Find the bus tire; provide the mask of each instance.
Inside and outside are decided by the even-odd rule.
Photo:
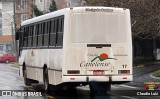
[[[32,83],[32,81],[31,80],[27,78],[27,72],[25,66],[23,70],[24,83],[26,86],[33,84]]]
[[[47,67],[44,71],[43,75],[44,87],[44,91],[48,91],[49,89],[49,80],[48,75],[48,71]]]

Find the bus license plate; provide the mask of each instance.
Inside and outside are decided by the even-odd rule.
[[[93,74],[96,75],[104,75],[104,73],[105,75],[104,70],[93,70]]]

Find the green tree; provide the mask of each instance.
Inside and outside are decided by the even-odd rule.
[[[33,6],[32,9],[34,13],[35,16],[38,16],[43,15],[43,12],[38,9],[36,5],[31,5]]]
[[[50,5],[50,9],[49,7],[50,12],[56,11],[57,9],[56,4],[54,0],[52,0],[52,3]]]

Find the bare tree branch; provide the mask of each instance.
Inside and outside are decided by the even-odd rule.
[[[160,37],[160,0],[141,0],[137,1],[133,0],[86,0],[87,5],[92,6],[109,6],[116,7],[129,8],[131,12],[131,20],[132,32],[133,36],[143,39],[150,39]]]

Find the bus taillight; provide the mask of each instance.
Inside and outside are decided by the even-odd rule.
[[[70,80],[75,80],[75,78],[70,78]]]
[[[122,79],[127,79],[127,77],[123,77]]]
[[[118,70],[118,74],[130,74],[130,70]]]
[[[69,70],[68,69],[67,74],[80,74],[80,70]]]

